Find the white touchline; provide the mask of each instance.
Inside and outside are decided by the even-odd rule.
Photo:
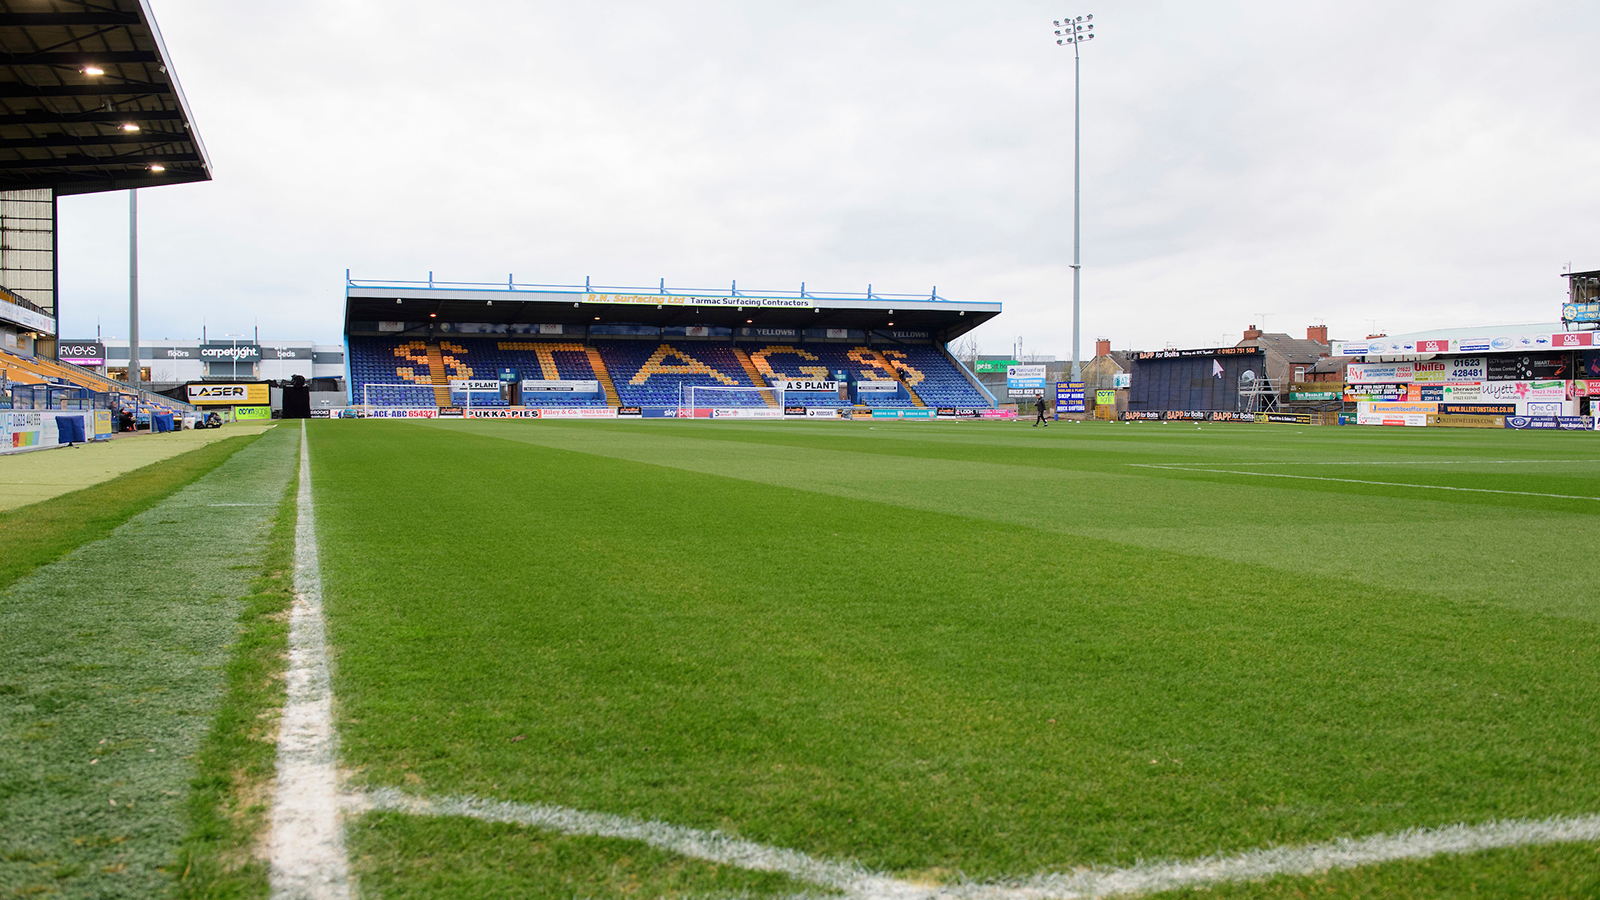
[[[295,544],[295,596],[290,619],[286,702],[280,722],[276,764],[277,770],[268,841],[271,893],[274,900],[347,900],[351,895],[342,826],[331,691],[328,667],[306,429],[302,422]]]
[[[1592,464],[1597,460],[1516,460],[1485,459],[1481,460],[1391,460],[1369,461],[1242,461],[1223,462],[1169,463],[1163,465],[1171,467],[1213,466],[1221,464],[1240,466],[1280,466],[1284,465],[1303,466],[1319,465],[1326,466],[1362,466],[1445,465],[1508,464],[1546,464],[1577,463]]]
[[[1131,895],[1284,875],[1303,875],[1393,861],[1523,846],[1600,840],[1600,815],[1491,822],[1479,825],[1455,825],[1291,847],[1271,848],[1183,861],[1144,864],[1123,868],[1095,868],[995,882],[915,883],[872,871],[853,863],[821,860],[796,850],[768,846],[710,831],[542,804],[523,804],[468,796],[429,798],[411,796],[392,788],[380,788],[363,795],[349,795],[345,801],[352,811],[392,811],[433,817],[461,817],[540,828],[562,833],[634,840],[687,857],[759,871],[777,872],[867,900],[1070,900]]]
[[[1492,489],[1406,483],[1400,483],[1318,476],[1206,468],[1196,468],[1185,466],[1129,463],[1128,466],[1187,472],[1225,474],[1267,478],[1278,478],[1335,482],[1461,492],[1469,492],[1568,499],[1600,500],[1600,497]]]

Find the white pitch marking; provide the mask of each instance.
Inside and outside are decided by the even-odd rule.
[[[1129,463],[1135,467],[1191,472],[1239,475],[1243,476],[1336,482],[1461,492],[1471,492],[1567,499],[1600,500],[1600,497],[1491,489],[1407,483],[1399,483],[1319,476],[1189,467],[1183,466]]]
[[[1232,462],[1224,464],[1244,466],[1278,466],[1283,465],[1306,466],[1313,465],[1344,466],[1367,465],[1373,466],[1428,465],[1518,464],[1567,463],[1593,463],[1597,460],[1414,460],[1412,461],[1284,461]],[[1215,465],[1219,463],[1196,462],[1198,463],[1169,463],[1164,465],[1170,467],[1185,467]]]
[[[306,432],[302,422],[295,548],[295,596],[290,621],[286,704],[280,721],[277,751],[277,770],[269,836],[271,897],[275,900],[348,900],[351,894],[339,799],[339,781],[336,760],[337,736],[334,730],[320,576]]]
[[[1600,815],[1500,821],[1471,826],[1462,824],[1291,847],[1281,847],[1181,861],[1144,864],[1123,868],[1096,868],[989,883],[918,884],[869,870],[856,863],[822,860],[796,850],[768,846],[710,831],[542,804],[525,804],[471,797],[420,798],[387,787],[362,795],[348,795],[346,802],[351,811],[394,811],[433,817],[464,817],[490,822],[525,825],[564,833],[634,840],[687,857],[754,870],[778,872],[811,883],[840,890],[862,900],[1070,900],[1135,895],[1235,881],[1263,879],[1281,875],[1305,875],[1380,863],[1513,847],[1600,840]]]

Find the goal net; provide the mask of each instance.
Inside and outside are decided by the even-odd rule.
[[[747,386],[735,387],[680,384],[680,416],[693,414],[692,410],[708,408],[781,408],[783,404],[783,391],[776,388]]]

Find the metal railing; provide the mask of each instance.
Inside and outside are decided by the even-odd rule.
[[[469,282],[436,280],[431,271],[427,280],[352,279],[347,269],[347,287],[418,289],[451,289],[577,293],[596,293],[696,297],[746,296],[757,298],[901,300],[949,303],[957,302],[938,295],[936,286],[927,294],[889,293],[876,291],[869,283],[865,292],[822,292],[809,290],[803,281],[798,290],[760,290],[740,289],[734,279],[728,288],[701,289],[667,288],[663,279],[654,287],[595,285],[587,276],[583,284],[554,284],[519,282],[509,275],[506,282]]]

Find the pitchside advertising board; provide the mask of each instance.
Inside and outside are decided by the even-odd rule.
[[[191,383],[186,385],[186,395],[189,402],[197,406],[265,406],[270,405],[270,393],[268,384],[263,383]]]
[[[1085,388],[1083,382],[1057,382],[1056,413],[1069,412],[1081,413],[1086,411],[1085,400]]]
[[[1312,417],[1308,414],[1286,413],[1258,413],[1231,411],[1179,410],[1166,411],[1144,410],[1131,410],[1118,413],[1118,419],[1127,422],[1143,421],[1160,422],[1218,422],[1310,425]]]
[[[1585,416],[1507,416],[1504,420],[1505,428],[1518,429],[1586,430],[1593,430],[1595,426],[1595,417]]]
[[[1013,398],[1029,397],[1045,392],[1046,369],[1045,365],[1024,365],[1016,364],[1006,367],[1008,397]]]

